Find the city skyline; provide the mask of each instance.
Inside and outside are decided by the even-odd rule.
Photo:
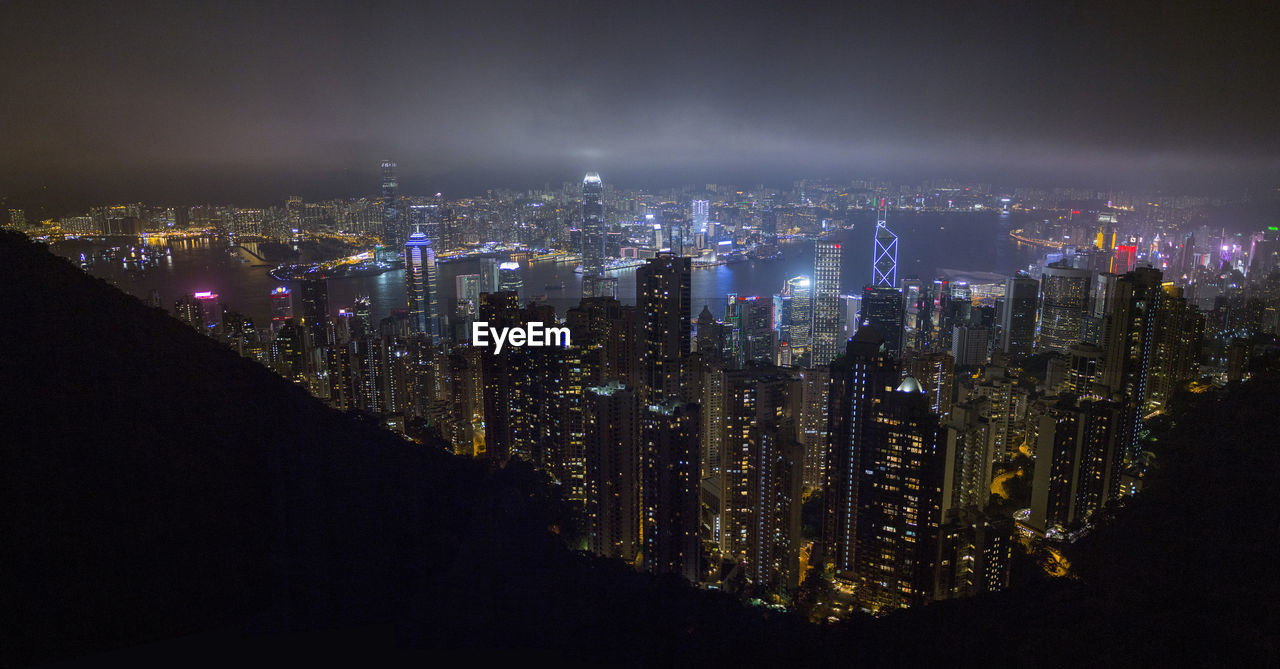
[[[0,45],[0,210],[0,293],[14,326],[0,329],[0,434],[7,548],[3,588],[17,616],[0,634],[0,666],[131,656],[272,657],[334,661],[346,644],[379,662],[412,648],[444,661],[653,666],[1246,665],[1278,647],[1265,607],[1280,595],[1265,546],[1277,544],[1275,408],[1280,392],[1280,106],[1280,9],[1251,1],[1225,6],[1154,3],[661,3],[553,2],[226,4],[23,2],[4,3],[9,30]]]

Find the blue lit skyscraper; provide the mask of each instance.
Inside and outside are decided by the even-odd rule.
[[[886,227],[884,204],[882,199],[880,215],[876,227],[874,242],[873,267],[873,276],[872,285],[876,287],[884,286],[891,287],[897,287],[897,279],[896,274],[898,254],[898,237]]]
[[[416,334],[426,334],[434,338],[438,334],[438,303],[436,285],[436,262],[433,248],[430,241],[423,232],[414,232],[405,243],[405,275],[411,331]]]
[[[709,201],[705,200],[693,200],[691,203],[691,216],[694,232],[706,234],[709,221]]]

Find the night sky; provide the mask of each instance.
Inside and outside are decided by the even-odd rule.
[[[954,2],[945,9],[900,3],[841,5],[798,3],[596,3],[287,3],[113,3],[1,2],[0,68],[5,96],[0,105],[0,194],[13,197],[43,185],[66,197],[276,202],[292,192],[315,198],[375,193],[379,160],[397,160],[406,192],[559,182],[593,168],[616,182],[783,180],[804,176],[924,178],[952,175],[1018,183],[1033,181],[1123,186],[1270,183],[1280,179],[1279,6],[1275,3],[1210,3],[1185,9],[1158,2]]]

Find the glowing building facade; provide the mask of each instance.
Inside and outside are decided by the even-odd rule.
[[[815,246],[815,265],[813,281],[813,294],[812,345],[811,366],[828,365],[840,350],[840,343],[843,339],[840,333],[840,294],[841,244],[826,242],[818,242]]]
[[[405,276],[411,333],[434,337],[439,335],[438,322],[437,266],[433,247],[430,241],[423,232],[414,232],[405,244]]]

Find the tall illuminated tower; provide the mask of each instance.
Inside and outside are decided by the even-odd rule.
[[[326,279],[309,279],[302,282],[302,297],[303,317],[307,333],[309,334],[311,346],[318,348],[330,345],[329,332],[329,303]]]
[[[705,200],[693,200],[691,203],[691,217],[695,233],[706,233],[709,221],[709,201]]]
[[[1081,340],[1083,319],[1089,302],[1092,273],[1085,269],[1051,265],[1043,270],[1040,286],[1040,307],[1037,348],[1039,352],[1052,351],[1065,352],[1070,345]]]
[[[886,340],[885,346],[890,353],[896,356],[903,350],[903,337],[905,310],[903,291],[895,286],[864,286],[860,309],[860,324],[873,326]]]
[[[887,228],[885,218],[885,204],[882,198],[879,218],[877,222],[874,241],[873,268],[873,277],[872,286],[878,286],[897,287],[898,237]]]
[[[1103,400],[1080,399],[1066,394],[1040,417],[1037,431],[1036,460],[1029,525],[1043,532],[1058,526],[1068,526],[1086,520],[1109,502],[1118,497],[1123,456],[1122,436],[1125,410],[1121,404]]]
[[[416,334],[423,334],[435,337],[438,333],[438,299],[436,285],[436,261],[431,242],[423,232],[414,232],[405,243],[405,276],[408,308],[410,315],[410,330]]]
[[[807,276],[798,276],[787,280],[784,287],[785,295],[790,298],[788,313],[785,314],[783,339],[789,343],[793,356],[802,355],[808,352],[812,338],[813,294],[812,281]]]
[[[840,336],[840,286],[841,244],[826,242],[818,242],[815,246],[815,265],[813,287],[812,349],[811,366],[822,366],[830,363],[839,351]]]
[[[384,160],[381,164],[382,174],[381,192],[383,208],[382,213],[382,233],[384,245],[393,248],[403,243],[403,234],[398,209],[398,182],[395,175],[396,163]]]
[[[650,394],[648,398],[655,401],[677,397],[681,388],[681,366],[683,356],[689,352],[691,339],[691,259],[661,252],[636,271],[637,304],[643,320],[645,383]]]
[[[669,399],[659,404],[649,404],[641,414],[640,449],[641,514],[644,566],[648,572],[678,574],[688,581],[698,582],[700,546],[699,537],[699,463],[698,434],[701,421],[699,405]]]
[[[872,612],[920,604],[932,597],[934,569],[937,557],[936,541],[941,522],[941,507],[945,470],[945,443],[937,416],[928,407],[926,394],[913,377],[907,376],[894,392],[886,394],[882,403],[874,408],[869,419],[858,482],[859,511],[855,523],[856,543],[853,572],[859,587],[858,601]]]
[[[617,380],[603,386],[587,388],[584,395],[585,413],[585,484],[588,545],[592,552],[601,556],[632,561],[641,549],[641,457],[640,396],[632,389]]]
[[[511,292],[518,293],[523,290],[523,280],[520,269],[519,263],[514,261],[507,261],[498,264],[497,275],[497,290],[501,292]]]
[[[271,331],[276,334],[289,319],[293,318],[293,311],[292,292],[290,288],[282,285],[272,290],[270,294],[271,314]]]
[[[829,393],[828,436],[830,446],[826,453],[826,512],[823,531],[829,557],[837,572],[848,573],[853,571],[856,540],[855,523],[859,512],[858,483],[866,470],[861,461],[866,450],[868,426],[873,409],[897,382],[899,375],[898,363],[886,352],[884,336],[876,328],[863,327],[846,345],[845,355],[831,365]]]
[[[1155,408],[1147,402],[1159,335],[1161,303],[1166,294],[1162,287],[1162,271],[1145,266],[1119,277],[1114,284],[1104,330],[1108,334],[1103,349],[1106,355],[1101,380],[1123,403],[1124,411],[1119,431],[1119,448],[1125,465],[1133,465],[1139,460],[1141,453],[1140,433],[1144,415]]]
[[[796,438],[795,405],[796,379],[784,370],[770,366],[754,366],[724,372],[721,454],[721,555],[732,558],[743,567],[750,589],[761,595],[783,592],[798,582],[799,516],[803,474],[803,448]]]
[[[582,188],[582,209],[583,277],[598,277],[603,275],[604,267],[604,222],[602,201],[603,187],[600,176],[594,172],[588,172],[584,178]]]
[[[1035,279],[1023,274],[1008,278],[1006,285],[1004,306],[1001,318],[1002,334],[1001,347],[1004,352],[1016,356],[1027,356],[1034,352],[1039,284]]]

